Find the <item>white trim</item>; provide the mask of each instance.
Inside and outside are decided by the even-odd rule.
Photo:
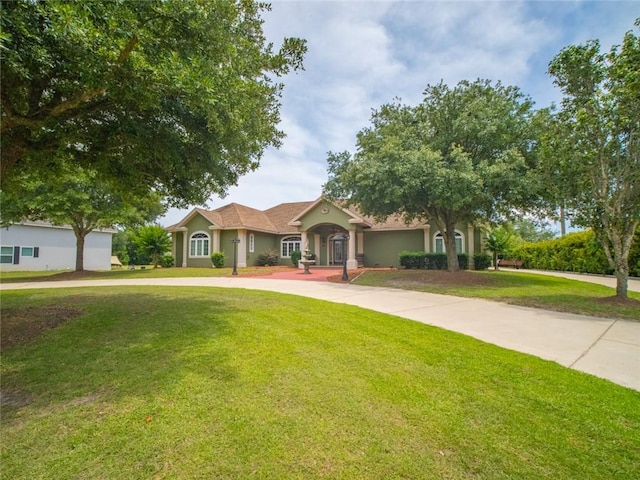
[[[299,235],[292,235],[283,237],[280,241],[280,251],[279,253],[281,258],[291,258],[291,256],[289,255],[283,255],[283,246],[285,241],[287,241],[287,243],[295,243],[295,242],[299,243],[299,249],[302,253],[303,244],[302,246],[302,239],[301,235],[297,234]],[[290,252],[291,251],[296,251],[289,248],[288,247],[289,254]],[[294,238],[298,240],[288,240]]]
[[[443,251],[440,253],[446,253],[446,243],[444,240],[444,235],[440,231],[436,231],[433,236],[433,253],[438,253],[437,248],[437,243],[436,241],[439,236],[442,238],[442,247]],[[456,229],[455,234],[460,236],[461,240],[461,250],[455,253],[459,254],[465,253],[465,235],[461,231]]]
[[[197,231],[192,233],[188,237],[189,242],[188,249],[188,254],[189,258],[208,258],[211,254],[211,237],[208,232],[202,231]],[[200,237],[195,241],[197,246],[198,240],[204,241],[206,236],[206,252],[200,255],[192,253],[192,241],[196,235],[202,235],[205,237]],[[198,249],[196,245],[196,253]]]

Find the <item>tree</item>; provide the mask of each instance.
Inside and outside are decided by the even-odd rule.
[[[527,242],[536,242],[553,239],[557,235],[553,231],[549,229],[548,223],[544,221],[539,221],[529,218],[520,218],[513,221],[512,230],[516,240]]]
[[[264,38],[261,15],[270,6],[252,1],[166,0],[110,2],[16,0],[2,2],[0,42],[1,58],[0,176],[3,191],[13,186],[13,177],[27,171],[45,176],[62,161],[70,161],[97,173],[114,188],[144,194],[152,188],[167,197],[174,206],[205,203],[212,193],[224,194],[228,186],[236,183],[240,175],[255,169],[266,146],[279,146],[284,133],[277,129],[283,84],[273,80],[301,67],[306,47],[304,40],[287,37],[278,51]]]
[[[442,83],[426,87],[424,101],[416,107],[403,106],[398,103],[384,105],[372,115],[371,126],[360,131],[357,138],[357,152],[353,155],[347,152],[329,154],[329,179],[323,190],[326,196],[358,205],[364,213],[380,219],[399,212],[407,221],[414,219],[433,220],[444,236],[449,271],[459,270],[455,241],[455,227],[457,223],[470,222],[480,219],[494,219],[514,206],[525,205],[530,194],[528,179],[531,161],[529,157],[531,102],[515,87],[507,87],[484,80],[464,81],[452,89]]]
[[[172,242],[167,232],[160,225],[145,225],[147,226],[140,227],[135,234],[134,241],[138,248],[145,254],[151,256],[154,268],[157,268],[160,258],[171,248]]]
[[[144,196],[125,196],[112,190],[95,172],[83,170],[71,165],[61,165],[55,176],[42,181],[39,175],[27,174],[14,178],[17,187],[9,192],[2,192],[2,223],[6,224],[23,220],[46,220],[55,225],[71,225],[76,238],[76,271],[84,271],[84,246],[87,235],[97,229],[110,228],[117,224],[130,225],[142,224],[156,218],[166,210],[161,204],[159,195],[152,192]]]
[[[515,246],[515,239],[513,234],[507,227],[502,226],[488,230],[485,242],[485,249],[492,253],[493,261],[495,271],[499,270],[498,256],[506,252]]]
[[[601,54],[599,42],[595,40],[582,45],[566,47],[550,63],[549,72],[564,94],[560,110],[555,116],[558,134],[551,135],[550,142],[561,143],[567,156],[563,162],[556,162],[555,166],[561,173],[562,187],[574,194],[569,198],[574,213],[573,224],[591,228],[602,245],[608,260],[617,278],[616,297],[627,298],[627,284],[629,272],[628,258],[634,234],[640,221],[640,37],[627,31],[621,46],[614,47],[606,54]],[[635,25],[640,26],[640,18]]]

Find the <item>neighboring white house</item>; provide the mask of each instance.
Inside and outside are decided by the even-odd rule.
[[[0,270],[5,271],[67,270],[75,270],[76,258],[76,238],[71,226],[55,226],[45,222],[24,222],[0,229]],[[97,230],[88,234],[85,240],[84,255],[84,269],[89,270],[111,270],[111,260],[112,235],[116,230]]]

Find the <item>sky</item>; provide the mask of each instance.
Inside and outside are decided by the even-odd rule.
[[[278,79],[284,83],[279,127],[286,135],[281,149],[266,149],[257,170],[240,178],[237,186],[230,187],[226,198],[212,197],[205,207],[212,209],[234,202],[262,210],[286,202],[317,200],[327,179],[327,152],[355,151],[357,133],[369,125],[372,111],[399,98],[403,104],[416,105],[422,100],[425,87],[442,81],[453,87],[460,81],[480,78],[517,86],[541,108],[560,102],[561,94],[547,73],[548,63],[564,47],[598,38],[603,52],[620,43],[626,31],[635,29],[633,20],[640,17],[640,1],[514,1],[359,1],[271,1],[271,11],[264,13],[264,32],[276,49],[285,37],[306,38],[308,47],[303,70]],[[160,222],[164,227],[178,222],[192,209],[170,209]]]

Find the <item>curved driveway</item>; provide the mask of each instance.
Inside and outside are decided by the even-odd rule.
[[[392,289],[323,282],[242,277],[205,277],[201,278],[184,278],[39,282],[0,284],[0,290],[44,288],[97,287],[123,285],[190,286],[256,289],[304,296],[334,302],[358,306],[466,334],[487,342],[554,361],[564,366],[592,374],[640,391],[640,322],[597,318],[515,306],[483,300]],[[630,291],[640,287],[640,281],[631,281]]]

